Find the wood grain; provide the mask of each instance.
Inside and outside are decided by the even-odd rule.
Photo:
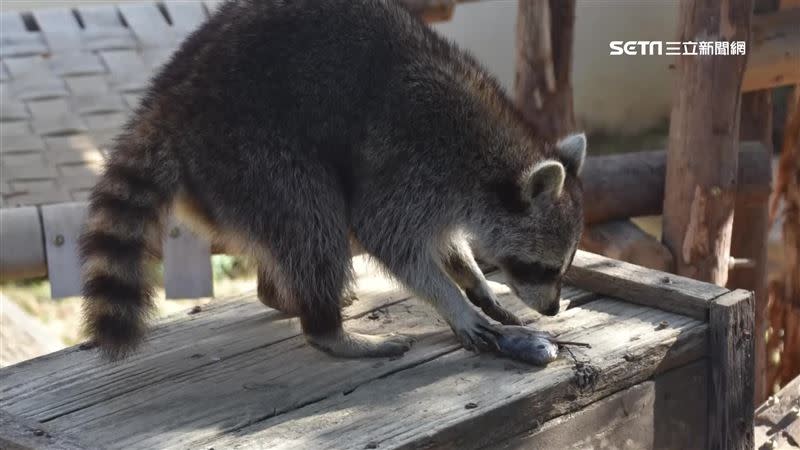
[[[575,353],[581,361],[586,361],[601,374],[593,386],[581,388],[577,384],[574,363],[566,356],[544,369],[538,369],[490,356],[476,356],[459,349],[375,381],[337,392],[324,399],[287,413],[267,418],[233,432],[193,443],[192,447],[239,448],[371,448],[439,448],[468,449],[479,448],[532,428],[550,419],[579,409],[599,399],[644,380],[680,361],[685,363],[702,356],[707,326],[690,318],[610,300],[599,300],[568,312],[569,320],[560,324],[542,323],[543,328],[562,332],[572,340],[591,340],[593,348]],[[669,330],[653,331],[661,320],[669,322]],[[597,321],[599,315],[606,315],[610,322]],[[583,323],[588,319],[595,324]]]
[[[675,257],[677,274],[721,285],[726,285],[736,187],[739,137],[740,93],[747,55],[719,55],[702,57],[682,55],[677,57],[677,69],[673,93],[663,214],[663,240]],[[750,45],[750,27],[754,0],[688,0],[680,3],[678,42],[695,41],[699,35],[708,41],[743,41]]]
[[[381,275],[359,269],[357,299],[347,310],[347,328],[368,332],[401,332],[415,336],[418,341],[404,358],[389,360],[341,360],[328,357],[307,346],[296,321],[264,308],[251,295],[219,304],[156,327],[142,352],[123,362],[111,365],[98,361],[93,351],[76,348],[0,370],[2,408],[44,422],[54,430],[90,437],[93,444],[113,448],[228,448],[220,439],[241,439],[242,444],[263,447],[298,430],[316,418],[316,430],[308,438],[323,439],[336,429],[365,422],[359,415],[405,417],[419,401],[442,403],[422,415],[426,417],[439,407],[440,417],[414,433],[409,429],[401,434],[419,439],[450,428],[465,410],[470,421],[494,410],[492,403],[503,409],[529,400],[554,418],[661,372],[703,357],[707,325],[690,318],[610,299],[594,300],[566,310],[557,317],[539,319],[534,325],[569,339],[593,342],[593,349],[575,351],[580,360],[587,359],[603,373],[591,389],[575,389],[573,364],[565,358],[543,371],[490,355],[475,355],[461,350],[448,327],[426,305],[393,286]],[[383,436],[389,424],[375,423],[382,431],[370,431],[349,444],[350,431],[329,442],[329,446],[361,446],[365,436]],[[536,319],[502,284],[490,283],[509,308]],[[508,413],[495,413],[488,425],[502,435],[532,422],[529,414],[508,428],[494,423]],[[472,394],[480,406],[475,411],[463,409]],[[585,292],[566,288],[563,295],[590,298]],[[313,408],[330,404],[332,408],[321,412]],[[417,420],[404,423],[404,427],[420,426]],[[305,418],[290,422],[294,414]],[[339,404],[354,399],[355,405]],[[261,434],[274,436],[265,441]]]
[[[567,280],[577,287],[596,293],[619,298],[631,302],[681,314],[707,321],[709,301],[729,291],[724,288],[668,273],[653,270],[579,250],[567,274]]]
[[[545,0],[541,1],[518,1],[516,32],[516,69],[514,85],[514,102],[538,135],[550,139],[557,139],[572,131],[575,125],[573,108],[571,79],[573,32],[575,16],[575,0]]]
[[[94,448],[78,441],[75,437],[60,433],[55,433],[43,424],[16,416],[0,409],[0,448],[7,450],[87,450]]]
[[[768,328],[766,318],[768,306],[768,291],[767,250],[769,223],[769,200],[771,189],[767,192],[762,192],[759,199],[747,199],[740,195],[742,180],[737,180],[737,196],[735,205],[731,247],[731,254],[734,258],[747,259],[753,262],[753,267],[732,267],[729,272],[727,287],[731,289],[737,288],[755,291],[755,362],[756,392],[754,399],[756,405],[761,403],[767,396],[767,361],[765,336]],[[762,161],[766,161],[769,170],[764,171],[762,183],[766,186],[772,186],[772,156],[774,149],[772,136],[773,128],[772,117],[773,103],[771,90],[761,90],[742,94],[742,101],[740,127],[740,139],[760,141],[764,146]],[[774,5],[763,5],[772,2],[756,1],[756,8],[770,8]]]
[[[703,359],[661,374],[650,380],[613,394],[578,411],[555,418],[532,430],[521,433],[507,440],[491,444],[488,448],[500,450],[519,449],[664,449],[706,449],[706,411],[707,361]]]
[[[712,302],[710,311],[709,364],[710,371],[709,382],[709,409],[708,424],[710,449],[754,449],[754,415],[753,411],[754,385],[754,300],[752,292],[737,290],[720,297]]]
[[[787,6],[782,5],[782,11],[753,16],[752,25],[752,40],[748,52],[750,56],[742,83],[742,91],[747,92],[768,89],[800,83],[800,9],[789,10]]]

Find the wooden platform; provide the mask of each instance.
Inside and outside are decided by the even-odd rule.
[[[710,389],[707,357],[713,336],[708,321],[565,287],[562,313],[553,318],[538,318],[533,325],[569,340],[591,343],[592,349],[577,348],[543,369],[485,354],[478,355],[461,350],[450,330],[433,311],[357,258],[358,286],[347,309],[347,328],[365,332],[402,332],[416,337],[416,343],[402,359],[336,360],[307,346],[296,321],[264,307],[253,295],[217,301],[201,311],[182,315],[156,325],[142,351],[123,363],[109,364],[98,359],[94,350],[76,347],[0,370],[2,388],[0,442],[27,442],[31,448],[46,448],[47,439],[60,439],[75,446],[130,449],[177,448],[453,448],[518,447],[557,448],[572,444],[635,443],[632,448],[705,448],[710,408],[718,408],[705,394]],[[600,261],[606,266],[588,270],[585,254],[576,259],[576,271],[592,270],[594,280],[635,267]],[[503,301],[520,312],[529,311],[502,284],[493,284]],[[688,288],[678,279],[661,293],[685,294]],[[691,281],[689,289],[706,285]],[[531,312],[523,312],[529,318],[540,317]]]

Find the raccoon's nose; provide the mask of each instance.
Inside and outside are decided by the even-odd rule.
[[[543,315],[550,316],[555,316],[559,311],[559,306],[560,306],[558,302],[557,302],[550,306],[547,310],[546,310],[542,312]]]

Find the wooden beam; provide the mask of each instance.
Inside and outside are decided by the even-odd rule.
[[[587,252],[579,249],[566,276],[567,282],[579,288],[599,294],[618,298],[631,302],[680,314],[703,320],[708,320],[709,302],[729,291],[727,289],[676,275],[661,272]]]
[[[666,151],[657,151],[637,152],[587,158],[581,177],[584,185],[584,218],[586,223],[597,223],[640,216],[661,214],[663,204],[665,179],[667,160]],[[749,204],[763,204],[765,198],[770,195],[771,163],[763,144],[756,142],[741,142],[739,151],[737,175],[737,202]]]
[[[585,228],[581,238],[580,247],[581,249],[634,264],[661,271],[671,271],[674,262],[672,255],[666,247],[653,236],[645,232],[630,220],[627,219],[589,225]]]
[[[785,9],[781,11],[755,16],[752,21],[752,39],[748,50],[749,58],[742,82],[742,91],[747,92],[800,83],[800,9]]]
[[[722,296],[711,303],[709,322],[710,327],[709,356],[709,408],[708,413],[709,449],[743,450],[754,448],[754,409],[753,405],[754,389],[754,317],[753,313],[754,301],[752,292],[737,290]]]
[[[740,95],[746,55],[722,55],[702,57],[683,55],[678,57],[671,118],[663,215],[663,240],[675,256],[676,273],[720,285],[727,283],[738,159]],[[680,34],[676,40],[682,42],[695,40],[698,35],[712,41],[739,41],[750,42],[750,27],[754,0],[720,0],[698,1],[688,0],[680,3]]]

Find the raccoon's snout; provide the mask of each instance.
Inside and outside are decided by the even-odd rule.
[[[559,302],[554,302],[550,307],[540,313],[547,316],[554,316],[558,313],[560,308],[559,306]]]

